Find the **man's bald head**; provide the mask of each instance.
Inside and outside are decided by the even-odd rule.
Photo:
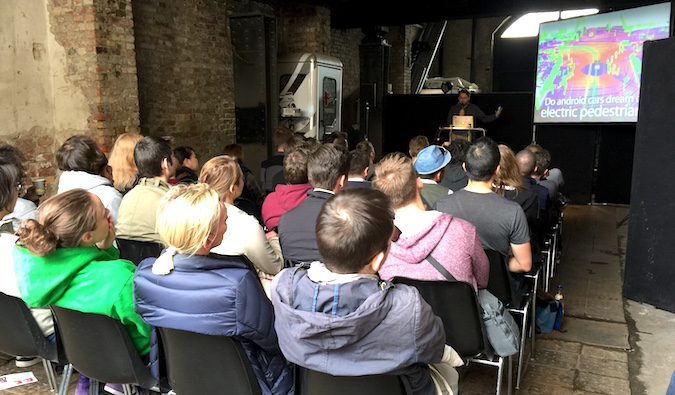
[[[516,160],[517,160],[520,171],[523,176],[531,176],[534,172],[536,168],[536,157],[534,153],[527,149],[525,149],[518,152],[516,156]]]

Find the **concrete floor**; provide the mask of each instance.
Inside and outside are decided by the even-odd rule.
[[[581,394],[601,394],[664,395],[675,366],[675,338],[671,329],[675,322],[675,314],[622,298],[621,293],[627,229],[627,224],[624,220],[629,208],[608,206],[568,206],[564,214],[561,262],[551,283],[553,289],[560,283],[563,287],[565,310],[564,331],[537,335],[534,359],[527,358],[520,390],[513,392],[519,395],[540,394],[554,395]],[[460,369],[460,394],[465,395],[495,393],[496,369],[473,364]],[[34,372],[40,382],[2,391],[6,395],[50,393],[41,364],[27,369],[17,369],[12,361],[6,363],[0,360],[0,375],[30,370]],[[74,374],[69,394],[73,394],[78,374]],[[507,394],[504,386],[502,393]]]

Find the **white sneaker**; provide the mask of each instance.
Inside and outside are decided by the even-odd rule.
[[[41,362],[41,358],[39,357],[23,357],[17,356],[15,362],[17,367],[22,368],[28,367],[32,366]]]

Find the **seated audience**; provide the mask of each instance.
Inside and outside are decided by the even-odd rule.
[[[346,182],[345,188],[371,188],[371,182],[366,180],[369,167],[369,157],[366,151],[361,151],[354,149],[349,154],[349,166],[347,184]]]
[[[339,131],[334,131],[336,132],[328,133],[324,135],[323,144],[332,144],[340,149],[344,150],[348,150],[349,145],[347,139],[347,134]]]
[[[437,183],[443,178],[445,166],[450,162],[450,154],[443,147],[436,145],[431,145],[418,152],[417,159],[414,163],[414,168],[420,176],[424,186],[421,192],[421,197],[424,204],[428,209],[432,209],[435,202],[440,198],[452,193],[449,189]]]
[[[284,127],[278,127],[273,134],[272,141],[276,151],[272,155],[261,163],[261,180],[264,193],[270,193],[274,191],[277,184],[275,184],[274,179],[276,174],[283,172],[283,162],[285,153],[284,144],[290,139],[293,134],[291,129]]]
[[[534,178],[537,179],[538,183],[546,187],[549,191],[549,195],[552,199],[556,199],[559,195],[559,190],[564,184],[564,179],[561,170],[557,168],[549,168],[551,164],[551,156],[549,151],[536,144],[530,144],[525,148],[536,154],[536,164],[538,168]]]
[[[273,309],[256,276],[245,260],[239,257],[208,254],[211,250],[237,231],[227,227],[228,211],[216,191],[204,184],[199,183],[192,185],[180,185],[171,189],[160,202],[158,210],[158,231],[168,248],[159,258],[148,258],[142,261],[134,277],[135,306],[137,311],[147,323],[154,327],[164,327],[214,335],[234,337],[241,342],[252,365],[263,394],[293,394],[293,375],[279,348],[275,331]]]
[[[29,191],[35,192],[30,179],[26,174],[23,164],[25,161],[25,155],[16,147],[9,145],[0,145],[0,164],[9,164],[14,166],[21,173],[17,182],[18,192],[18,197],[12,211],[2,217],[3,221],[11,220],[13,228],[12,232],[18,230],[23,219],[36,219],[37,211],[37,206],[35,202],[27,198]]]
[[[465,158],[467,149],[471,144],[469,141],[461,139],[456,139],[449,144],[448,149],[451,157],[450,161],[446,167],[443,178],[439,183],[453,192],[463,188],[468,184],[468,177],[463,167],[463,163]]]
[[[269,231],[276,231],[281,216],[288,211],[303,202],[307,196],[307,192],[313,188],[308,182],[307,169],[307,163],[310,152],[306,147],[299,147],[287,153],[284,157],[284,169],[283,174],[287,184],[280,184],[276,185],[275,191],[267,195],[264,202],[261,210],[265,228]]]
[[[21,298],[12,257],[12,252],[18,237],[14,235],[14,230],[11,219],[0,222],[0,253],[3,258],[0,262],[0,292],[10,296]],[[0,216],[5,217],[13,211],[19,195],[19,190],[24,173],[22,168],[15,163],[5,162],[7,152],[3,148],[2,153],[2,163],[0,163]],[[54,342],[54,328],[52,315],[49,308],[30,308],[31,312],[43,334],[49,340]],[[22,368],[28,367],[41,362],[41,358],[17,356],[15,363],[17,367]]]
[[[241,195],[234,204],[249,214],[254,216],[262,226],[261,209],[265,196],[256,179],[252,172],[244,164],[244,154],[243,147],[238,144],[230,144],[223,149],[223,154],[235,158],[241,169],[243,176],[244,186]]]
[[[188,146],[182,146],[174,149],[173,153],[180,165],[174,177],[170,179],[170,182],[173,186],[179,183],[188,184],[193,184],[197,182],[198,176],[196,172],[199,168],[199,163],[193,148]]]
[[[113,182],[114,187],[124,195],[133,188],[138,180],[137,175],[137,168],[134,159],[134,149],[137,142],[142,139],[142,135],[135,133],[123,133],[116,139],[109,157],[109,163],[112,168]]]
[[[499,144],[500,158],[500,167],[494,183],[495,187],[494,189],[496,193],[519,204],[523,209],[526,215],[528,223],[532,229],[536,224],[539,219],[539,203],[538,196],[524,184],[524,180],[522,176],[514,153],[509,147],[503,144]]]
[[[227,226],[230,231],[227,238],[223,240],[221,244],[213,247],[211,252],[223,255],[244,255],[250,260],[258,271],[264,286],[269,287],[272,277],[278,273],[283,267],[283,260],[277,235],[274,231],[266,234],[256,218],[234,206],[234,202],[242,192],[244,182],[241,169],[234,158],[225,155],[212,158],[203,165],[198,182],[207,184],[216,191],[227,209]]]
[[[516,159],[522,176],[526,187],[538,196],[539,206],[540,212],[544,212],[548,210],[549,206],[549,200],[548,190],[544,187],[538,184],[536,180],[532,177],[537,170],[535,154],[531,151],[526,149],[523,149],[516,154]]]
[[[289,153],[293,151],[298,148],[302,147],[307,148],[310,152],[317,148],[312,144],[318,141],[315,139],[304,138],[302,134],[294,133],[283,145],[283,149],[285,154]],[[284,178],[284,172],[277,172],[273,177],[273,184],[278,185],[282,184],[287,184]]]
[[[104,153],[92,139],[83,135],[76,135],[67,139],[56,153],[56,158],[59,169],[63,171],[59,179],[57,194],[76,188],[80,188],[90,191],[99,197],[105,208],[109,210],[114,222],[117,223],[118,212],[123,195],[113,187],[113,182],[104,176],[105,172],[108,168],[108,161]]]
[[[124,196],[120,205],[117,227],[117,237],[124,239],[155,242],[160,244],[161,240],[156,230],[156,212],[158,203],[170,187],[168,180],[174,175],[179,163],[174,156],[169,142],[159,137],[151,136],[144,136],[136,145],[134,151],[134,161],[138,170],[139,179],[137,185]]]
[[[422,135],[419,135],[412,138],[409,143],[409,149],[408,153],[412,159],[413,165],[417,158],[418,153],[423,149],[429,146],[430,144],[427,137]]]
[[[379,278],[378,271],[387,258],[395,228],[393,223],[394,211],[388,198],[377,189],[351,188],[340,192],[326,201],[319,213],[316,225],[316,238],[323,261],[284,270],[275,278],[272,287],[272,299],[275,312],[275,325],[281,350],[289,361],[309,369],[339,376],[358,376],[374,374],[406,375],[414,394],[436,394],[435,386],[442,387],[450,394],[457,393],[457,373],[452,366],[459,366],[463,363],[454,350],[445,344],[445,333],[442,321],[434,313],[415,288],[400,284],[394,285]]]
[[[113,245],[115,230],[112,218],[97,196],[82,189],[72,189],[49,198],[38,207],[38,220],[27,220],[18,232],[19,238],[13,252],[16,277],[22,299],[31,306],[38,308],[53,305],[89,313],[103,314],[121,321],[141,357],[147,355],[150,349],[150,328],[134,310],[132,280],[136,266],[131,262],[119,258],[119,252]],[[81,375],[76,395],[88,393],[88,380]]]
[[[422,181],[417,175],[410,159],[402,153],[395,152],[387,155],[379,162],[373,187],[382,191],[391,199],[395,212],[394,225],[402,232],[398,239],[392,243],[389,254],[379,271],[381,279],[390,280],[396,276],[430,280],[445,280],[446,278],[428,261],[431,256],[450,272],[457,281],[464,281],[472,284],[476,291],[487,286],[489,274],[489,263],[474,226],[464,220],[434,210],[426,211],[420,192],[423,187]]]
[[[435,205],[435,209],[466,220],[475,226],[482,243],[484,249],[499,251],[503,256],[508,257],[508,268],[513,273],[530,272],[532,265],[532,258],[530,242],[530,233],[525,213],[518,203],[509,200],[493,192],[493,184],[499,169],[500,155],[498,145],[488,137],[482,137],[473,142],[467,153],[464,165],[469,179],[468,186],[446,197],[439,199]],[[513,285],[515,292],[521,292],[524,285],[524,278],[517,275]]]
[[[343,188],[348,170],[349,162],[347,153],[330,144],[324,144],[311,153],[308,159],[308,179],[313,189],[307,193],[307,198],[301,203],[281,216],[278,226],[278,233],[284,259],[299,262],[323,261],[316,245],[315,224],[321,207],[330,197]]]
[[[376,165],[374,161],[375,161],[375,150],[373,144],[368,140],[363,140],[356,144],[355,149],[360,151],[367,152],[369,159],[368,172],[365,178],[368,181],[372,181],[373,177],[374,177]]]

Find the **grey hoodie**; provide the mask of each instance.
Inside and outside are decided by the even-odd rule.
[[[114,188],[111,181],[106,178],[99,175],[89,173],[82,171],[64,171],[60,176],[57,193],[61,193],[72,189],[79,188],[84,189],[98,196],[105,208],[109,210],[115,224],[117,223],[118,210],[122,199],[122,194]]]
[[[441,362],[445,345],[445,334],[441,319],[434,315],[430,307],[414,287],[366,278],[357,279],[351,282],[339,284],[318,283],[311,280],[303,267],[285,269],[275,277],[272,286],[272,299],[275,312],[275,326],[282,351],[289,361],[310,369],[335,375],[352,376],[375,374],[403,374],[407,377],[415,394],[435,394],[435,388],[429,372],[428,364]]]

